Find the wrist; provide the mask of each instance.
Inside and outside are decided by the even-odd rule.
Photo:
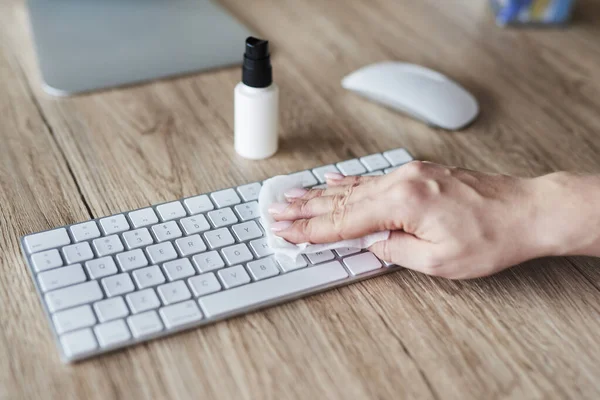
[[[532,179],[531,184],[535,207],[533,226],[538,256],[552,256],[579,255],[600,256],[600,192],[600,176],[587,176],[564,172],[558,172]]]

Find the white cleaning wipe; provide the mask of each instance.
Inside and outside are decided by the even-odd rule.
[[[276,203],[286,203],[284,193],[293,188],[302,188],[302,178],[298,176],[276,176],[269,179],[264,182],[259,195],[259,206],[260,214],[266,233],[267,242],[277,259],[287,258],[296,261],[300,254],[309,254],[321,251],[345,247],[356,248],[367,248],[377,242],[388,239],[390,232],[386,231],[370,234],[361,238],[340,241],[332,243],[320,244],[313,244],[307,243],[295,244],[291,243],[276,235],[271,230],[271,226],[275,221],[268,211],[271,204]]]

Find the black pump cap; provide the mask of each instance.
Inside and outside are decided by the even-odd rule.
[[[246,85],[251,87],[260,88],[269,87],[272,83],[272,69],[270,60],[269,43],[267,40],[260,39],[253,37],[247,37],[245,45],[245,51],[242,72],[242,82]]]

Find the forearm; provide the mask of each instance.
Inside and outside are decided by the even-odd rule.
[[[561,172],[543,176],[532,180],[535,193],[537,208],[535,215],[535,230],[542,255],[583,255],[600,257],[600,175],[580,175],[569,173]]]

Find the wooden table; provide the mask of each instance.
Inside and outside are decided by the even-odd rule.
[[[230,399],[597,398],[600,394],[600,261],[582,258],[560,258],[533,261],[490,278],[459,282],[433,278],[404,270],[385,276],[73,365],[62,365],[18,246],[20,235],[306,168],[403,146],[420,159],[512,174],[535,175],[561,169],[600,173],[600,1],[579,1],[573,24],[566,29],[510,30],[495,27],[486,1],[391,0],[283,1],[223,1],[233,14],[273,43],[275,78],[281,89],[281,150],[272,160],[247,162],[234,155],[232,143],[233,89],[241,76],[238,67],[60,100],[42,94],[24,3],[16,0],[0,1],[0,374],[0,399],[154,399],[217,398]],[[339,79],[360,66],[388,59],[408,61],[438,69],[464,84],[480,101],[482,112],[476,123],[462,132],[441,132],[362,99],[341,89]]]

